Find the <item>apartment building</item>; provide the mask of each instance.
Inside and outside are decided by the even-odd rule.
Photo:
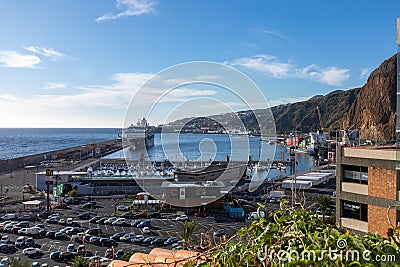
[[[399,199],[400,181],[397,174],[396,167],[396,149],[393,147],[365,146],[353,147],[346,147],[342,146],[337,148],[337,169],[336,222],[342,227],[358,233],[375,232],[386,237],[391,228],[387,218],[388,206],[400,205]],[[390,222],[395,226],[400,222],[400,207],[398,208],[392,208],[389,213]]]

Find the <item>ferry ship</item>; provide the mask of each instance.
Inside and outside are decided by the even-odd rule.
[[[146,119],[144,118],[141,120],[139,119],[136,125],[131,124],[130,126],[122,130],[122,137],[123,141],[128,143],[129,147],[133,149],[134,150],[142,150],[154,146],[154,131],[152,131]]]

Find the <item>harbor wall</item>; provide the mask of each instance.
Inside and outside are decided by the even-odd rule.
[[[33,168],[35,167],[44,166],[53,162],[74,161],[82,160],[90,158],[96,158],[107,155],[116,151],[122,149],[122,145],[121,140],[115,139],[111,140],[83,145],[64,149],[57,150],[10,159],[4,160],[0,160],[0,173],[4,173],[28,167],[28,166]]]

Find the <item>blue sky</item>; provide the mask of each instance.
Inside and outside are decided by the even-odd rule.
[[[193,61],[209,61],[227,64],[240,70],[256,82],[271,106],[279,104],[304,100],[317,94],[324,94],[337,89],[346,89],[362,86],[373,69],[396,52],[395,31],[400,3],[396,1],[336,1],[179,1],[128,0],[78,1],[26,1],[0,1],[0,93],[1,127],[121,127],[127,106],[136,89],[147,79],[165,68],[181,63]],[[212,96],[219,93],[209,88],[199,88],[179,91],[187,97]],[[182,100],[181,96],[168,101],[171,107]],[[207,111],[212,114],[219,109]]]

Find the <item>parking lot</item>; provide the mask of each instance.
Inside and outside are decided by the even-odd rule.
[[[154,236],[167,238],[173,236],[175,236],[181,239],[180,232],[181,226],[183,222],[175,220],[178,215],[171,213],[163,213],[161,218],[151,218],[150,233],[143,233],[143,228],[132,227],[129,223],[135,219],[129,220],[127,224],[120,226],[92,223],[87,220],[82,220],[78,219],[78,215],[88,211],[92,217],[97,216],[103,216],[110,217],[115,210],[116,201],[108,199],[98,199],[95,207],[91,209],[82,209],[82,202],[73,205],[69,205],[67,209],[62,209],[54,211],[59,213],[62,219],[73,218],[75,227],[81,228],[80,230],[84,231],[91,228],[100,228],[104,237],[109,237],[116,233],[122,232],[127,233],[134,233],[135,235]],[[202,237],[208,236],[216,242],[220,239],[212,234],[218,230],[229,235],[233,235],[241,228],[251,222],[237,221],[216,222],[212,217],[206,217],[202,218],[189,215],[189,219],[195,221],[197,226],[191,239],[194,245],[199,244]],[[50,254],[55,251],[66,251],[69,244],[74,244],[75,250],[79,244],[72,240],[59,240],[55,238],[41,237],[34,237],[35,242],[43,253],[32,259],[32,262],[46,263],[50,266],[65,266],[69,263],[56,261],[50,259]],[[115,251],[122,249],[126,254],[133,251],[148,252],[156,246],[151,245],[135,244],[128,241],[127,242],[117,241],[115,247]],[[40,223],[45,224],[46,231],[59,231],[68,226],[55,223],[45,223],[44,218],[30,223],[30,227]],[[85,249],[90,251],[95,255],[104,256],[105,252],[108,247],[97,244],[85,243]],[[12,255],[15,256],[22,256],[23,247],[9,253],[0,252],[1,258]],[[13,242],[21,235],[8,232],[0,231],[1,237],[8,235]],[[129,204],[127,203],[117,202],[120,204]],[[170,244],[167,248],[173,248]]]

